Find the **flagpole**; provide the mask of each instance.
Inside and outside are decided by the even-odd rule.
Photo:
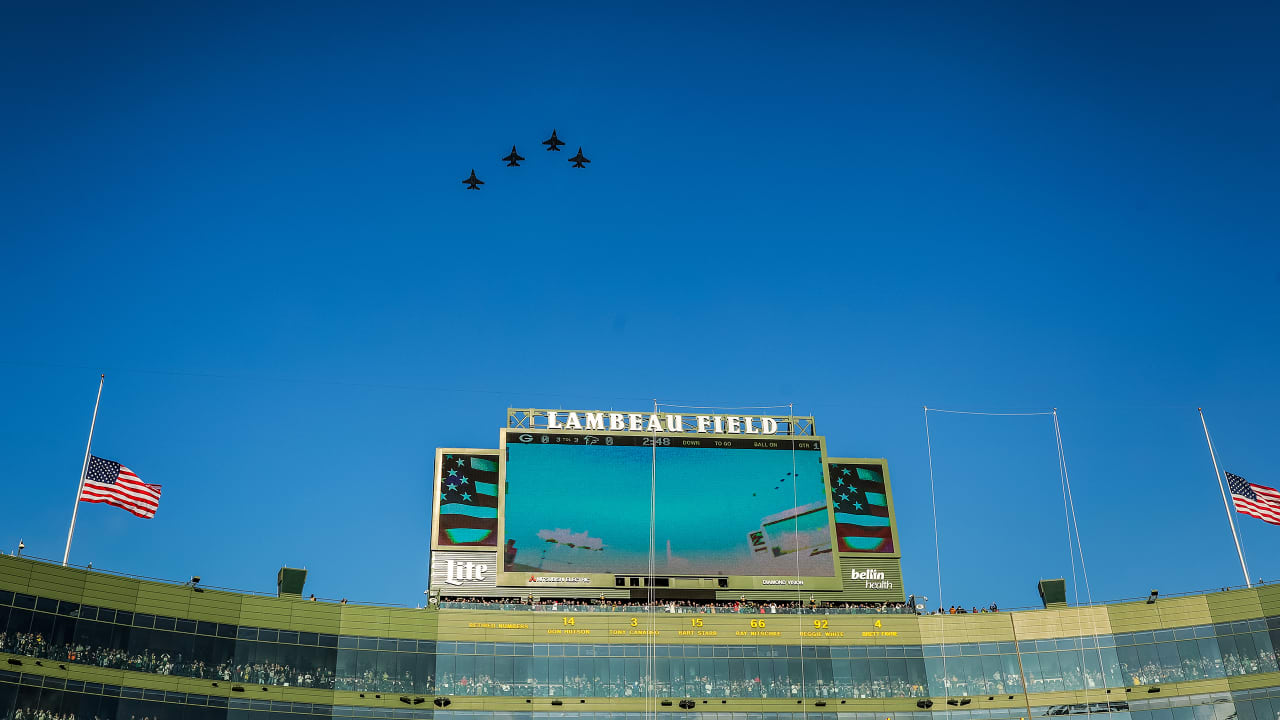
[[[1215,471],[1215,475],[1217,479],[1234,540],[1244,576],[1246,587],[1251,588],[1251,583],[1233,517],[1232,508],[1228,503],[1219,468],[1214,447],[1208,431],[1202,408],[1198,408]]]
[[[75,503],[67,540],[62,566],[66,567],[68,563],[70,548],[74,533],[80,498],[89,460],[93,434],[104,382],[106,374],[102,374],[96,400],[84,458],[77,488]]]

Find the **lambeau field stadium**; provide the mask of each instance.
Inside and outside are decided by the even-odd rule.
[[[302,570],[280,568],[276,596],[231,592],[193,582],[166,583],[12,556],[0,556],[0,718],[21,720],[305,720],[312,718],[506,720],[970,720],[1078,715],[1120,720],[1274,720],[1280,717],[1280,586],[1069,607],[1062,580],[1039,580],[1043,609],[925,615],[922,601],[905,593],[888,461],[832,451],[810,417],[701,415],[510,409],[496,448],[438,448],[435,458],[430,562],[422,607],[367,606],[311,599]]]

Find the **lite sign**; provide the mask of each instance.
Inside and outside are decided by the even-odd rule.
[[[767,435],[777,435],[779,423],[776,419],[768,417],[705,415],[693,416],[694,424],[686,429],[682,415],[665,414],[547,411],[547,430],[625,431],[670,433],[689,432],[722,434]]]
[[[461,585],[465,582],[477,582],[486,580],[486,574],[490,572],[489,566],[481,563],[457,561],[450,559],[445,561],[445,583],[456,586]]]

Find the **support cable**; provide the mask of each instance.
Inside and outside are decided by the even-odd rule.
[[[656,637],[656,586],[656,490],[657,428],[651,433],[651,448],[652,452],[651,469],[649,536],[649,563],[646,594],[648,629],[646,665],[648,690],[646,694],[646,714],[651,720],[657,716],[657,691],[654,679],[656,667],[656,646],[654,638]],[[654,398],[654,414],[658,414],[658,400]]]
[[[923,406],[926,434],[929,470],[931,503],[935,544],[935,563],[937,575],[938,597],[938,605],[940,613],[942,672],[942,685],[949,699],[950,689],[946,671],[947,648],[945,638],[945,614],[941,611],[943,598],[941,565],[940,560],[940,546],[938,528],[936,498],[931,442],[931,435],[928,420],[929,407]],[[960,412],[958,411],[939,411],[943,412]]]
[[[791,459],[792,469],[791,473],[793,493],[793,514],[798,508],[798,483],[796,479],[796,447],[797,437],[795,433],[794,410],[794,403],[788,403],[788,417],[791,446]],[[797,599],[800,614],[804,609],[801,586],[799,582],[800,574],[800,551],[799,516],[793,516],[794,540],[793,552],[795,556],[795,575]],[[802,720],[807,720],[807,708],[804,703],[806,696],[806,681],[804,648],[804,638],[802,633],[800,639],[800,695]]]
[[[1081,570],[1085,584],[1094,647],[1098,657],[1101,688],[1107,685],[1106,670],[1098,640],[1097,622],[1082,544],[1080,540],[1078,522],[1075,511],[1073,495],[1070,484],[1068,467],[1066,462],[1057,409],[1053,409],[1054,428],[1062,482],[1070,512],[1069,531],[1074,528],[1075,545],[1081,560]],[[1081,651],[1082,681],[1084,687],[1086,710],[1090,714],[1088,699],[1088,670],[1084,660],[1084,651],[1082,647]],[[1079,613],[1078,589],[1076,590],[1076,608]],[[1075,583],[1073,560],[1073,584]],[[1070,535],[1068,541],[1070,547]]]

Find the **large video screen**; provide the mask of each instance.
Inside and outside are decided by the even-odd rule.
[[[508,436],[504,511],[505,569],[514,572],[649,574],[651,484],[654,498],[654,573],[662,575],[759,575],[831,577],[836,573],[820,443],[796,443],[810,449],[792,449],[788,439],[771,449],[752,447],[753,442],[699,440],[700,447],[660,446],[656,449],[641,444],[645,438],[560,436],[529,433]]]

